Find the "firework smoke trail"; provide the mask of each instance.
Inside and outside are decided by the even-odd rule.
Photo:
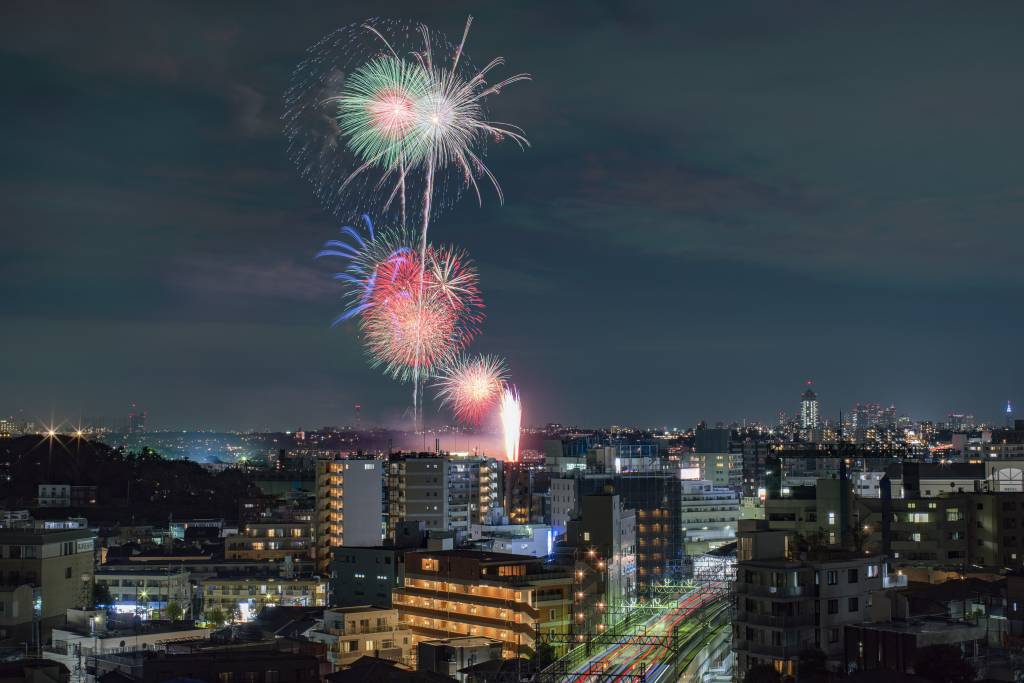
[[[508,378],[508,372],[503,360],[495,356],[481,355],[473,357],[457,357],[441,366],[434,384],[437,394],[443,405],[450,406],[456,418],[471,425],[479,424],[484,414],[496,405]]]
[[[501,399],[500,408],[500,414],[503,431],[505,454],[506,462],[519,462],[520,438],[520,432],[522,412],[521,403],[518,391],[515,386],[509,385],[504,388]]]

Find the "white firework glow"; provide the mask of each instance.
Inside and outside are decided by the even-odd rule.
[[[500,404],[500,414],[503,431],[505,458],[507,462],[519,462],[520,433],[522,410],[519,394],[515,386],[510,385],[505,387]]]

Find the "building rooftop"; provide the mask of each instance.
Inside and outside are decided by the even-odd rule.
[[[38,528],[29,530],[24,528],[0,528],[0,543],[31,545],[42,543],[60,542],[95,538],[96,534],[88,529],[54,529]]]
[[[130,564],[118,564],[114,565],[106,564],[98,566],[95,570],[95,575],[114,574],[125,574],[153,576],[166,576],[172,572],[176,575],[187,574],[187,571],[179,567],[171,567],[173,568],[161,567],[141,566]]]
[[[978,637],[983,637],[987,628],[983,625],[975,624],[965,621],[941,618],[922,618],[903,621],[858,624],[860,628],[896,633],[911,633],[918,634],[939,633],[960,630],[978,630]]]
[[[389,660],[367,656],[363,656],[345,669],[326,675],[323,680],[332,683],[365,683],[370,680],[376,683],[406,682],[413,683],[451,683],[452,679],[447,676],[427,671],[414,671],[407,667]]]
[[[802,567],[810,567],[825,564],[832,562],[839,563],[848,563],[856,561],[881,561],[881,555],[868,555],[854,551],[837,550],[828,552],[810,553],[803,553],[800,557],[792,559],[786,558],[773,558],[746,560],[739,563],[745,566],[790,569]]]
[[[340,614],[359,613],[379,611],[393,611],[393,608],[387,608],[370,605],[359,605],[357,606],[350,606],[330,608],[324,611]]]
[[[940,480],[951,478],[956,479],[986,479],[985,463],[914,463],[918,470],[919,479]],[[904,463],[896,463],[887,467],[887,474],[893,478],[902,478],[904,473]]]
[[[65,634],[89,637],[96,636],[102,639],[123,638],[138,635],[169,634],[182,634],[180,639],[192,638],[197,639],[205,639],[210,633],[210,628],[201,628],[194,626],[192,622],[146,621],[137,626],[126,626],[122,623],[120,627],[114,626],[100,630],[94,634],[90,628],[69,624],[53,631],[55,641],[61,639],[58,634]]]
[[[285,577],[274,574],[263,574],[237,573],[219,572],[215,575],[210,577],[206,577],[200,580],[208,582],[223,581],[281,582],[286,583],[290,582],[313,581],[317,581],[326,582],[325,578],[307,576]]]
[[[447,557],[452,558],[470,559],[485,563],[538,563],[542,560],[531,556],[478,550],[459,549],[433,551],[418,549],[411,552],[411,554],[421,554],[441,558]]]
[[[737,541],[733,541],[714,549],[710,550],[705,554],[708,555],[718,557],[722,557],[735,556],[737,553]]]
[[[935,584],[923,582],[910,582],[906,588],[901,589],[898,593],[917,598],[921,598],[938,602],[944,602],[986,595],[1001,596],[1006,588],[1006,581],[987,581],[975,578],[966,578],[959,580],[950,580]]]

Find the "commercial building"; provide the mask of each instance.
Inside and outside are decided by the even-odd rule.
[[[688,555],[701,553],[735,540],[737,525],[739,518],[739,496],[733,488],[718,486],[707,480],[682,481],[681,500],[681,519],[683,538]]]
[[[759,496],[764,486],[767,460],[769,456],[771,444],[768,440],[749,436],[732,449],[734,453],[737,446],[740,451],[742,459],[742,496],[746,498],[753,498]]]
[[[584,437],[561,439],[550,439],[544,441],[545,468],[554,475],[566,474],[570,472],[586,470],[588,450],[597,442],[590,436]]]
[[[653,585],[678,572],[683,555],[682,527],[680,514],[681,506],[681,481],[677,472],[663,472],[606,474],[577,474],[570,478],[552,478],[552,520],[571,519],[580,515],[583,496],[607,492],[607,487],[620,496],[623,508],[636,510],[636,538],[637,594],[642,597],[647,596]]]
[[[515,463],[504,463],[502,471],[503,475],[503,507],[509,523],[516,524],[536,524],[545,523],[550,517],[550,500],[549,493],[551,476],[548,471],[528,462],[517,462]]]
[[[319,578],[294,578],[235,576],[217,576],[200,580],[197,586],[202,598],[202,612],[209,617],[211,610],[219,609],[228,617],[232,616],[243,621],[249,621],[265,607],[278,606],[325,607],[327,603],[327,581]]]
[[[192,593],[189,572],[176,568],[162,568],[116,565],[101,565],[95,572],[96,585],[105,587],[109,592],[113,602],[110,606],[116,611],[134,613],[143,618],[167,618],[166,610],[170,602],[177,603],[185,617],[191,613]]]
[[[880,556],[840,550],[797,551],[789,533],[769,530],[764,522],[744,521],[738,543],[738,559],[735,585],[737,610],[733,625],[733,641],[736,654],[736,673],[741,679],[750,668],[757,665],[769,665],[784,676],[795,676],[800,652],[814,648],[824,651],[830,670],[840,670],[844,655],[843,626],[868,622],[872,595],[885,587],[887,574],[884,559]]]
[[[370,547],[346,546],[335,548],[331,568],[331,604],[341,606],[370,605],[389,609],[392,605],[392,591],[403,584],[405,548],[388,545]]]
[[[366,546],[379,544],[382,540],[384,527],[384,479],[386,463],[374,458],[319,458],[316,463],[316,533],[315,560],[318,571],[324,576],[328,573],[332,548],[344,545]]]
[[[637,581],[636,546],[637,517],[634,510],[625,508],[621,496],[609,491],[583,496],[579,519],[570,521],[567,541],[573,545],[573,610],[572,631],[592,633],[608,625],[623,614],[626,604],[636,599]]]
[[[407,664],[411,664],[412,650],[411,633],[407,625],[400,623],[397,610],[364,605],[329,609],[324,611],[322,622],[309,632],[308,639],[327,645],[327,658],[335,671],[350,665],[362,656],[371,656]]]
[[[774,475],[768,479],[768,495],[764,505],[765,517],[772,530],[781,530],[795,533],[806,539],[816,538],[824,545],[840,545],[850,530],[850,511],[852,503],[852,488],[846,479],[817,479],[815,486],[793,486],[784,492],[778,481],[778,477]]]
[[[10,621],[8,625],[8,638],[23,637],[33,622],[33,613],[38,617],[39,631],[34,637],[45,640],[52,628],[63,623],[69,608],[91,606],[94,574],[94,550],[95,536],[90,530],[46,530],[0,529],[0,582],[5,588],[4,598],[12,601]],[[31,592],[31,609],[26,609],[26,597]]]
[[[547,569],[541,560],[522,556],[461,550],[436,552],[418,551],[406,553],[404,586],[394,590],[393,601],[402,621],[410,624],[415,642],[465,636],[480,636],[502,641],[503,657],[510,658],[522,654],[528,656],[536,651],[535,637],[538,633],[567,633],[572,599],[572,573],[570,569]]]
[[[729,452],[732,439],[732,430],[725,428],[702,428],[698,427],[695,432],[694,437],[694,451],[699,454],[714,453],[725,453]]]

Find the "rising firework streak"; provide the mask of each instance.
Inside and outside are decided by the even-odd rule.
[[[500,413],[503,430],[505,453],[505,459],[509,462],[519,462],[520,432],[522,412],[519,394],[515,386],[507,385],[503,392],[501,402]]]

